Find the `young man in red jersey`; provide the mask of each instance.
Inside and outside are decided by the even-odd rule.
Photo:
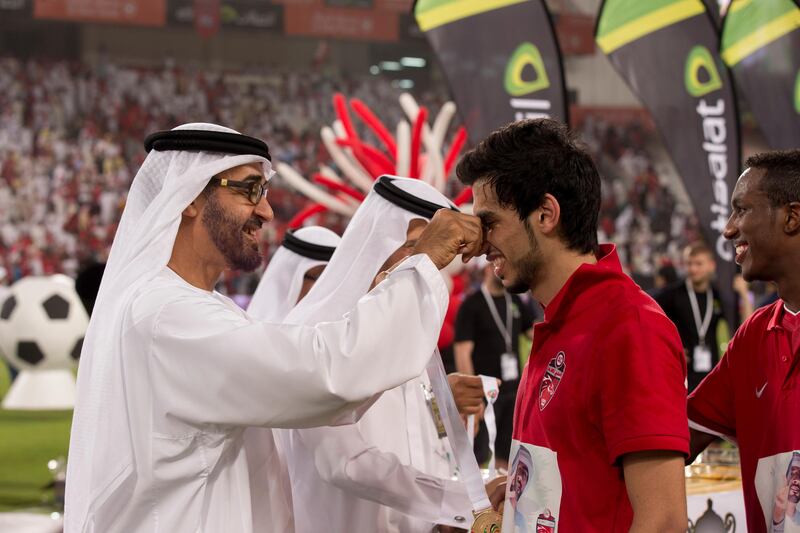
[[[800,530],[800,380],[800,207],[800,150],[757,154],[746,161],[747,170],[740,176],[732,196],[732,213],[725,229],[725,237],[734,243],[737,261],[746,281],[759,280],[775,282],[780,298],[776,302],[759,310],[740,326],[729,346],[726,354],[690,397],[688,410],[691,430],[691,456],[698,455],[717,435],[738,441],[740,453],[748,532],[753,533],[787,533]]]
[[[530,457],[527,484],[507,492],[503,532],[554,530],[570,533],[685,532],[687,523],[683,464],[689,449],[685,388],[686,366],[678,331],[654,302],[623,272],[614,246],[597,243],[600,179],[594,162],[560,123],[546,119],[517,121],[493,133],[462,159],[457,170],[460,181],[473,186],[475,214],[482,220],[489,249],[487,256],[509,292],[530,292],[545,306],[545,321],[535,326],[533,349],[519,386],[510,459],[513,465],[521,456]]]

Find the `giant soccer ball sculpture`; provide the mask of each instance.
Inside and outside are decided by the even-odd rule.
[[[75,381],[73,370],[79,358],[84,336],[88,323],[88,316],[75,290],[74,280],[62,274],[44,277],[26,277],[16,282],[0,303],[0,352],[20,372],[3,401],[3,407],[7,409],[70,409],[74,407],[75,391]]]

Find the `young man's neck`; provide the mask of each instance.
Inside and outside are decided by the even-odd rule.
[[[693,289],[695,293],[705,293],[709,289],[710,283],[707,279],[699,282],[690,282]]]
[[[795,275],[782,280],[776,281],[778,288],[778,293],[780,297],[784,302],[787,308],[794,313],[800,311],[800,276]]]
[[[531,287],[531,291],[535,299],[546,307],[551,302],[578,268],[584,264],[597,264],[597,259],[593,253],[586,254],[570,251],[565,251],[557,254],[545,262],[547,266],[539,284],[536,288]]]

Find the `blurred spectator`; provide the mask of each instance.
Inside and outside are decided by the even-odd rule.
[[[495,446],[498,467],[508,468],[508,455],[510,450],[514,408],[521,369],[519,349],[519,338],[522,333],[531,336],[535,316],[518,295],[509,294],[495,275],[493,265],[483,260],[482,274],[483,278],[480,288],[466,297],[459,309],[456,320],[454,349],[457,372],[490,376],[503,380],[494,406],[497,431]],[[481,422],[479,432],[475,440],[475,453],[480,463],[488,459],[488,436],[485,423]]]
[[[720,324],[725,321],[718,289],[712,283],[716,269],[716,263],[712,252],[703,242],[696,242],[686,247],[684,254],[687,272],[687,276],[662,290],[655,298],[669,319],[674,322],[679,332],[686,356],[688,376],[688,388],[690,393],[717,363],[730,338],[730,326]]]
[[[696,219],[689,206],[679,203],[669,185],[674,176],[662,176],[655,173],[656,163],[651,155],[653,145],[657,142],[653,131],[634,120],[615,124],[589,114],[576,127],[593,156],[600,170],[602,180],[602,200],[600,216],[600,242],[615,242],[624,268],[644,290],[654,289],[659,265],[680,263],[681,250],[700,236]]]
[[[321,163],[331,164],[319,138],[320,127],[335,120],[331,99],[336,90],[361,99],[392,126],[402,117],[397,98],[401,92],[381,77],[348,78],[319,72],[283,72],[265,68],[238,72],[194,71],[171,65],[160,68],[123,67],[107,59],[95,70],[86,64],[63,61],[0,59],[0,265],[8,270],[11,282],[24,276],[62,272],[74,277],[84,265],[105,261],[131,181],[145,155],[141,142],[147,133],[192,121],[216,122],[268,141],[274,159],[286,161],[307,175]],[[278,245],[291,217],[309,202],[303,196],[286,191],[277,178],[269,194],[277,218],[264,234],[263,246],[268,257]],[[251,294],[258,274],[227,273],[219,288],[229,294]],[[445,93],[417,93],[420,103],[434,109],[446,100]],[[344,220],[326,213],[317,222],[341,233]]]
[[[654,280],[654,293],[656,294],[661,290],[677,282],[679,278],[678,274],[674,266],[670,263],[661,266],[657,271]]]

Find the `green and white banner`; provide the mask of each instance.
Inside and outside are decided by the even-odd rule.
[[[732,70],[735,82],[749,105],[770,147],[774,149],[788,149],[800,147],[800,7],[792,0],[733,0],[724,21],[721,44],[722,58]]]
[[[417,0],[414,7],[415,18],[435,51],[473,143],[481,140],[498,127],[523,118],[550,117],[566,123],[568,116],[561,55],[547,8],[542,0]]]
[[[718,55],[718,34],[702,0],[605,0],[601,6],[595,34],[596,41],[620,74],[650,112],[681,177],[695,208],[705,239],[717,255],[719,284],[727,304],[733,301],[732,279],[736,271],[732,246],[722,235],[730,212],[730,198],[740,170],[740,136],[735,94],[729,71]]]

